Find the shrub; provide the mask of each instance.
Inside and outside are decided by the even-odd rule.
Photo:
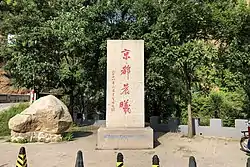
[[[0,136],[6,136],[10,135],[10,130],[8,126],[8,123],[10,119],[11,118],[17,114],[21,113],[24,110],[29,107],[29,104],[27,103],[21,103],[21,104],[14,106],[2,112],[0,112]]]
[[[248,104],[246,96],[243,90],[230,91],[224,90],[219,90],[215,91],[212,91],[207,95],[199,93],[195,93],[193,94],[192,105],[193,117],[196,118],[200,118],[200,124],[203,125],[209,125],[209,120],[212,118],[218,118],[222,119],[224,127],[225,126],[231,127],[235,125],[234,124],[235,119],[244,118],[248,117],[247,116],[247,112],[245,109],[247,104]],[[184,109],[183,107],[182,118],[182,123],[186,124],[187,122],[187,110],[186,105]]]
[[[201,118],[201,119],[202,124],[208,124],[210,118],[219,118],[223,120],[223,125],[226,126],[234,126],[234,120],[238,118],[243,118],[245,117],[244,112],[244,108],[246,96],[244,95],[243,91],[239,90],[233,92],[220,90],[221,91],[211,91],[208,96],[204,95],[199,95],[194,97],[193,100],[193,106],[194,116],[197,117]]]

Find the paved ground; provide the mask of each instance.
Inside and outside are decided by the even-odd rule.
[[[11,106],[19,104],[20,103],[0,103],[0,112],[5,110],[11,107]],[[0,167],[1,167],[1,166],[0,165]]]
[[[247,157],[243,152],[239,150],[239,142],[219,139],[205,138],[197,137],[191,140],[181,136],[178,134],[170,134],[162,135],[159,139],[159,144],[155,149],[151,150],[121,151],[124,155],[126,167],[151,167],[151,159],[154,154],[157,154],[160,158],[161,167],[188,167],[188,158],[192,155],[196,157],[198,167],[245,167]],[[0,141],[0,167],[14,167],[19,149],[22,145],[26,147],[28,162],[28,166],[39,167],[75,167],[76,152],[81,149],[84,154],[85,167],[115,167],[116,163],[116,156],[118,152],[117,150],[107,150],[105,151],[95,150],[96,140],[96,132],[92,133],[86,133],[81,137],[76,140],[71,142],[51,144],[40,144],[32,143],[21,145],[23,144],[13,144]]]

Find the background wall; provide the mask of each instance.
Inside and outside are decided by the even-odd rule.
[[[247,126],[246,121],[248,120],[242,119],[236,119],[235,122],[235,126],[233,127],[224,127],[221,119],[210,119],[210,125],[208,126],[201,126],[200,124],[200,120],[198,117],[197,119],[193,119],[194,129],[196,135],[206,136],[223,137],[231,138],[235,139],[239,139],[242,135],[241,131],[243,131],[247,130]],[[169,123],[164,124],[160,124],[156,119],[152,118],[151,117],[150,125],[155,131],[164,132],[179,132],[185,134],[187,134],[188,130],[188,126],[186,125],[179,125],[180,120],[172,118],[167,122]]]
[[[14,94],[0,94],[0,103],[8,103],[23,102],[29,102],[30,100],[30,95]]]

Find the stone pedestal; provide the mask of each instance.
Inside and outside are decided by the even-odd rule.
[[[97,149],[152,149],[153,147],[153,129],[149,127],[141,128],[110,128],[102,127],[98,129],[97,142]]]

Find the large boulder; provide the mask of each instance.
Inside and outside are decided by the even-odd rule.
[[[66,105],[56,97],[52,95],[48,95],[37,100],[26,109],[22,112],[13,117],[9,121],[9,129],[11,129],[11,136],[12,136],[11,140],[13,141],[17,140],[40,141],[45,141],[44,136],[47,136],[53,138],[51,141],[55,141],[55,135],[58,141],[62,133],[69,129],[69,128],[72,123],[72,118],[70,114]],[[39,136],[43,136],[43,139],[40,139]],[[46,139],[46,141],[50,142],[50,139]],[[44,135],[37,135],[42,134]]]

